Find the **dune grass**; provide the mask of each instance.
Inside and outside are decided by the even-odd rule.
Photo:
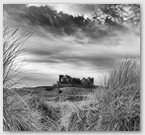
[[[100,130],[121,131],[136,131],[140,130],[140,66],[139,59],[138,59],[128,58],[130,59],[126,59],[121,63],[116,68],[111,71],[110,76],[107,82],[106,81],[106,86],[107,88],[105,92],[101,102],[99,102],[103,105],[104,109],[101,113],[102,115],[102,119],[101,123]]]

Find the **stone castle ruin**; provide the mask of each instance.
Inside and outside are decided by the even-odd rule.
[[[83,79],[78,78],[74,78],[70,76],[66,75],[59,75],[59,82],[58,80],[56,86],[59,87],[80,87],[89,88],[93,88],[94,86],[94,78],[89,78],[91,77],[85,78],[81,78]]]

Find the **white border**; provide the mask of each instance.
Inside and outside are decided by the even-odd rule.
[[[144,61],[145,51],[144,42],[145,44],[144,31],[144,22],[145,4],[145,0],[1,0],[0,3],[0,19],[1,17],[0,24],[0,28],[1,32],[0,41],[1,44],[0,49],[0,68],[1,66],[0,73],[0,135],[7,134],[29,134],[27,135],[36,134],[58,134],[56,135],[63,134],[112,134],[110,135],[115,134],[113,135],[120,134],[124,134],[122,135],[129,134],[143,134],[145,133],[144,126],[145,122],[144,124],[145,117],[144,119],[145,111],[144,100],[145,96],[144,91],[145,84],[144,79],[144,73],[143,69],[145,69]],[[131,4],[137,4],[135,3],[141,4],[141,131],[139,132],[3,132],[3,94],[2,75],[3,75],[2,68],[3,70],[2,63],[3,59],[2,54],[3,46],[2,48],[3,39],[2,41],[3,27],[3,4],[27,4],[30,3],[45,3],[43,4],[52,3],[73,3],[80,4],[84,3],[89,4],[110,4],[114,3],[115,4],[123,4],[127,3]]]

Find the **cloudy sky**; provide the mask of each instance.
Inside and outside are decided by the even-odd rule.
[[[66,74],[70,75],[74,77],[95,77],[95,84],[101,84],[103,75],[106,74],[113,68],[122,60],[130,55],[132,55],[134,58],[140,56],[140,21],[135,15],[139,16],[139,12],[135,10],[134,14],[129,6],[123,6],[124,12],[119,11],[119,7],[114,6],[112,11],[108,10],[108,7],[113,8],[109,5],[77,4],[20,4],[16,5],[12,5],[4,5],[3,8],[4,12],[3,13],[4,27],[7,26],[14,29],[19,28],[19,32],[22,33],[27,30],[31,35],[24,45],[27,49],[27,52],[23,55],[18,58],[23,61],[23,66],[21,70],[25,72],[20,76],[24,78],[22,85],[27,86],[50,85],[58,80],[58,75],[62,74]],[[120,12],[118,15],[118,11]]]

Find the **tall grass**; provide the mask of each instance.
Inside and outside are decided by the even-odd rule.
[[[101,124],[99,128],[99,130],[120,131],[136,131],[140,130],[140,70],[139,59],[136,59],[130,58],[125,60],[121,63],[114,69],[111,71],[110,76],[107,82],[106,83],[106,91],[100,103],[102,104],[103,108],[102,113],[101,111],[102,117]]]
[[[12,91],[5,89],[4,96],[4,100],[3,117],[3,130],[6,131],[29,131],[40,130],[41,126],[39,122],[40,114],[36,111],[31,110],[30,106],[28,106],[28,101],[27,103],[28,96],[24,97],[23,98],[18,95]]]
[[[23,46],[26,40],[30,37],[30,33],[27,31],[20,33],[18,28],[13,30],[9,29],[11,28],[5,27],[3,31],[3,86],[9,88],[13,85],[19,82],[16,81],[16,77],[18,77],[20,73],[19,69],[20,69],[22,62],[23,61],[19,62],[18,60],[15,60],[23,53],[26,48]]]
[[[21,64],[16,59],[23,53],[24,49],[23,45],[28,37],[29,39],[30,34],[27,30],[26,32],[20,34],[18,29],[13,30],[7,27],[5,27],[3,31],[3,88],[3,130],[8,130],[6,131],[13,130],[11,131],[24,130],[32,130],[34,127],[31,122],[29,116],[25,115],[31,113],[30,109],[26,103],[21,96],[14,91],[10,89],[6,89],[8,88],[11,88],[14,84],[18,83],[18,80],[16,80],[20,73],[19,71]],[[11,102],[9,103],[8,104],[8,99],[11,98],[12,98]],[[18,106],[18,104],[22,104],[22,106]],[[15,108],[15,105],[19,107]],[[22,111],[25,116],[21,113]],[[19,64],[20,66],[17,65]]]

